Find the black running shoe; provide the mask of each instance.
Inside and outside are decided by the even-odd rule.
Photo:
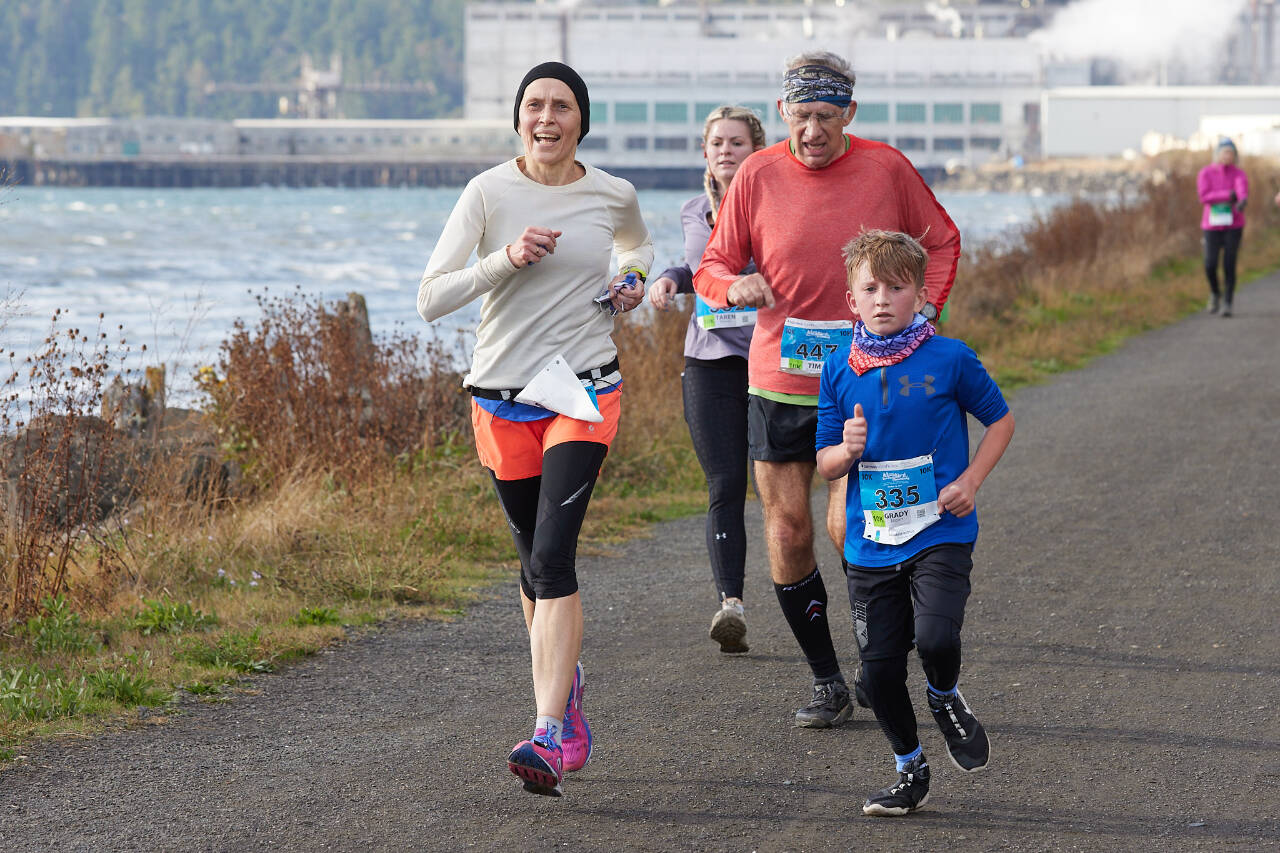
[[[813,697],[809,704],[795,712],[795,726],[811,728],[828,728],[843,724],[852,716],[852,707],[849,688],[842,680],[813,685]]]
[[[975,772],[986,768],[990,758],[990,743],[983,727],[976,719],[959,691],[949,696],[943,696],[928,690],[928,703],[933,716],[945,738],[949,755],[954,765],[964,772]]]
[[[862,708],[870,709],[871,705],[865,687],[863,680],[863,671],[860,663],[855,674],[853,691],[855,699]]]
[[[922,752],[899,772],[899,781],[891,787],[879,791],[869,797],[863,807],[864,814],[874,816],[902,816],[922,808],[927,803],[930,780],[930,770]]]

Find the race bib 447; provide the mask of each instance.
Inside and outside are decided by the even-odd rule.
[[[784,324],[781,336],[779,369],[784,372],[809,376],[820,376],[823,362],[829,354],[852,341],[853,325],[851,321],[815,321],[787,318]]]

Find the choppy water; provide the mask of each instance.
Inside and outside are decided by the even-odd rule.
[[[254,293],[286,294],[298,288],[307,295],[338,299],[354,289],[366,297],[375,334],[424,327],[415,310],[417,283],[432,247],[461,189],[200,189],[42,188],[11,187],[0,190],[0,365],[14,352],[21,361],[46,336],[54,309],[64,309],[64,323],[93,330],[102,312],[110,329],[122,324],[135,353],[144,342],[148,353],[133,365],[168,363],[171,387],[179,398],[191,387],[190,377],[196,365],[216,363],[218,348],[237,317],[252,323],[258,314]],[[966,246],[974,246],[1021,225],[1064,199],[1051,196],[943,192],[938,195],[959,226]],[[683,258],[678,208],[691,191],[643,191],[639,199],[656,244],[656,265],[667,265]],[[478,303],[436,324],[443,333],[472,328],[478,316]]]

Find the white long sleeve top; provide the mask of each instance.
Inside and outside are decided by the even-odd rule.
[[[418,313],[429,323],[483,296],[472,365],[464,384],[493,389],[521,389],[556,354],[562,352],[575,373],[603,366],[617,355],[612,339],[613,317],[592,301],[619,271],[634,268],[648,274],[654,253],[650,234],[642,219],[634,186],[584,163],[585,175],[567,186],[546,186],[527,177],[512,159],[482,173],[468,183],[448,219],[420,281],[417,302]],[[553,254],[517,270],[504,250],[531,226],[561,231]],[[477,254],[477,263],[466,266],[473,249]],[[617,268],[610,267],[611,253],[617,253]]]

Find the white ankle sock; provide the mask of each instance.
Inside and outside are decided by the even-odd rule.
[[[536,717],[535,726],[535,733],[539,730],[544,730],[549,738],[553,741],[556,746],[562,746],[562,732],[563,722],[561,718],[540,715]]]

